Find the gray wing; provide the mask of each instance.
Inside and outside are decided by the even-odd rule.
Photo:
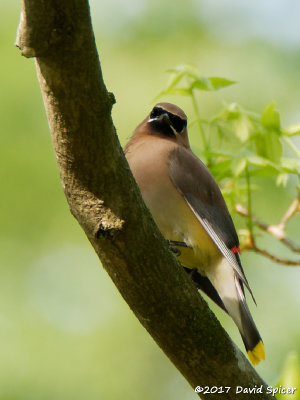
[[[240,279],[246,286],[253,297],[250,287],[244,274],[238,254],[233,252],[232,249],[239,246],[239,240],[232,220],[223,197],[219,188],[213,177],[205,165],[189,150],[183,147],[178,147],[171,152],[169,159],[169,175],[172,182],[177,189],[182,195],[198,220],[223,255],[228,261],[235,271]]]

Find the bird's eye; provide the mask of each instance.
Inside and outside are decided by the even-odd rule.
[[[152,119],[156,118],[165,112],[164,111],[161,107],[154,107],[150,114],[150,119]]]
[[[185,120],[181,118],[180,117],[173,114],[169,113],[169,117],[172,125],[176,131],[177,132],[179,133],[183,131],[183,130],[187,125],[187,120]]]

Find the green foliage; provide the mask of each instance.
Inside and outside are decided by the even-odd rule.
[[[300,153],[289,137],[300,134],[300,123],[292,125],[286,128],[282,128],[279,113],[274,102],[268,104],[260,114],[248,110],[236,103],[227,104],[215,115],[204,118],[199,112],[199,101],[197,95],[199,91],[216,91],[236,83],[235,81],[219,77],[204,77],[196,67],[188,65],[183,65],[169,71],[170,78],[166,88],[159,95],[173,95],[190,96],[196,117],[188,126],[191,131],[196,125],[202,141],[201,158],[208,166],[223,190],[225,196],[231,200],[231,205],[245,202],[245,193],[249,199],[250,189],[254,188],[251,181],[256,177],[265,177],[275,179],[276,185],[285,185],[293,174],[299,178],[300,158]],[[247,173],[250,177],[247,184]]]
[[[171,73],[171,78],[166,89],[162,91],[159,95],[160,96],[168,94],[191,95],[195,89],[196,90],[213,91],[218,90],[236,83],[235,81],[229,80],[225,78],[215,77],[209,77],[201,76],[198,71],[196,67],[189,65],[182,65],[168,71]],[[176,86],[184,80],[185,82],[184,88]]]
[[[300,133],[300,123],[296,124],[293,124],[287,127],[283,132],[284,135],[288,136],[292,136],[296,135]]]
[[[281,377],[276,387],[280,388],[280,386],[284,388],[297,388],[294,394],[276,394],[277,400],[287,400],[291,399],[296,400],[300,400],[300,372],[299,359],[296,353],[290,353],[287,358],[282,372]]]

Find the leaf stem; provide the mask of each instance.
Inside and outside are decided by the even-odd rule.
[[[250,234],[250,239],[252,244],[254,244],[253,226],[252,213],[252,203],[250,185],[250,177],[248,163],[247,161],[245,172],[246,176],[247,192],[247,200],[248,216],[248,220],[247,224]]]
[[[200,121],[200,115],[196,99],[193,89],[191,91],[191,97],[194,110],[195,114],[196,114],[199,131],[202,141],[204,150],[206,153],[209,149],[209,147]]]
[[[290,148],[296,155],[299,159],[300,157],[300,152],[299,150],[293,142],[288,138],[284,136],[283,135],[283,140]]]

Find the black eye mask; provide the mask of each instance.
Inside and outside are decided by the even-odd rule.
[[[150,114],[150,119],[154,119],[159,117],[159,116],[163,114],[167,114],[169,117],[171,124],[176,131],[177,133],[181,133],[183,129],[187,126],[187,120],[185,120],[167,111],[160,107],[154,107]]]

